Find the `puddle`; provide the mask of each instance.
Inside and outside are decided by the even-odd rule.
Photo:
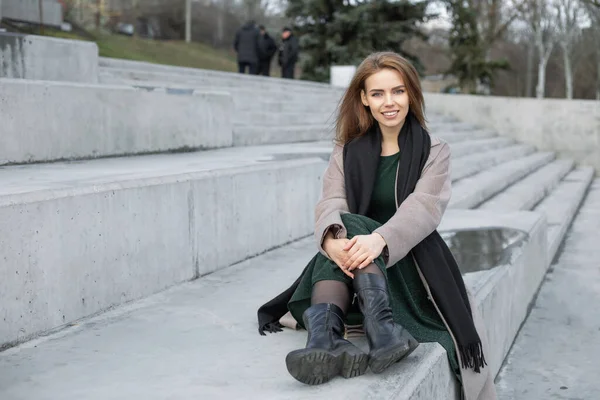
[[[455,258],[462,274],[478,271],[487,270],[505,264],[509,262],[514,252],[523,246],[528,236],[525,232],[513,229],[497,228],[490,229],[440,232],[442,237],[449,247]]]

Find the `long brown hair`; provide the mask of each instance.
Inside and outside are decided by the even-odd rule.
[[[426,128],[424,113],[425,105],[418,73],[410,62],[398,54],[391,52],[378,52],[370,55],[360,64],[355,73],[352,80],[341,101],[336,123],[336,143],[344,144],[366,133],[375,121],[368,107],[364,106],[361,100],[361,91],[366,89],[365,84],[367,78],[383,69],[390,69],[398,71],[403,78],[409,98],[409,109],[423,127]]]

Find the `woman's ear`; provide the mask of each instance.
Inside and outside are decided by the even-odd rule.
[[[369,106],[364,90],[361,90],[360,94],[362,103],[365,107],[369,107]]]

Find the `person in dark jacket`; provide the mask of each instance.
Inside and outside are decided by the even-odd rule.
[[[294,71],[296,62],[298,61],[299,47],[298,39],[293,34],[290,28],[285,27],[282,32],[282,40],[279,51],[279,64],[282,69],[282,78],[294,79]]]
[[[259,46],[259,65],[257,75],[270,76],[270,67],[271,61],[274,55],[277,50],[277,46],[273,38],[269,34],[263,25],[258,28],[260,29]]]
[[[256,74],[258,70],[259,56],[259,38],[260,34],[254,21],[249,21],[238,30],[235,37],[234,46],[237,56],[238,64],[240,73],[245,73],[247,67],[250,74]]]

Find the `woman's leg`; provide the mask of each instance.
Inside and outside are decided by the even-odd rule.
[[[345,282],[334,280],[322,280],[314,283],[311,298],[311,305],[323,303],[330,303],[334,304],[340,308],[345,316],[351,303],[351,289]]]
[[[306,347],[289,353],[285,360],[288,370],[292,376],[301,382],[312,385],[324,383],[338,375],[348,378],[361,375],[367,370],[368,356],[358,348],[344,338],[345,329],[344,319],[350,305],[351,295],[351,290],[348,282],[330,279],[316,281],[313,285],[311,297],[311,305],[303,314],[303,323],[308,333]]]
[[[388,289],[387,280],[382,271],[376,264],[370,264],[369,266],[355,273],[355,277],[353,281],[353,286],[358,298],[359,307],[364,317],[363,325],[369,344],[369,366],[374,373],[380,373],[394,363],[399,361],[411,353],[418,346],[418,342],[411,336],[409,332],[400,325],[394,322]]]

